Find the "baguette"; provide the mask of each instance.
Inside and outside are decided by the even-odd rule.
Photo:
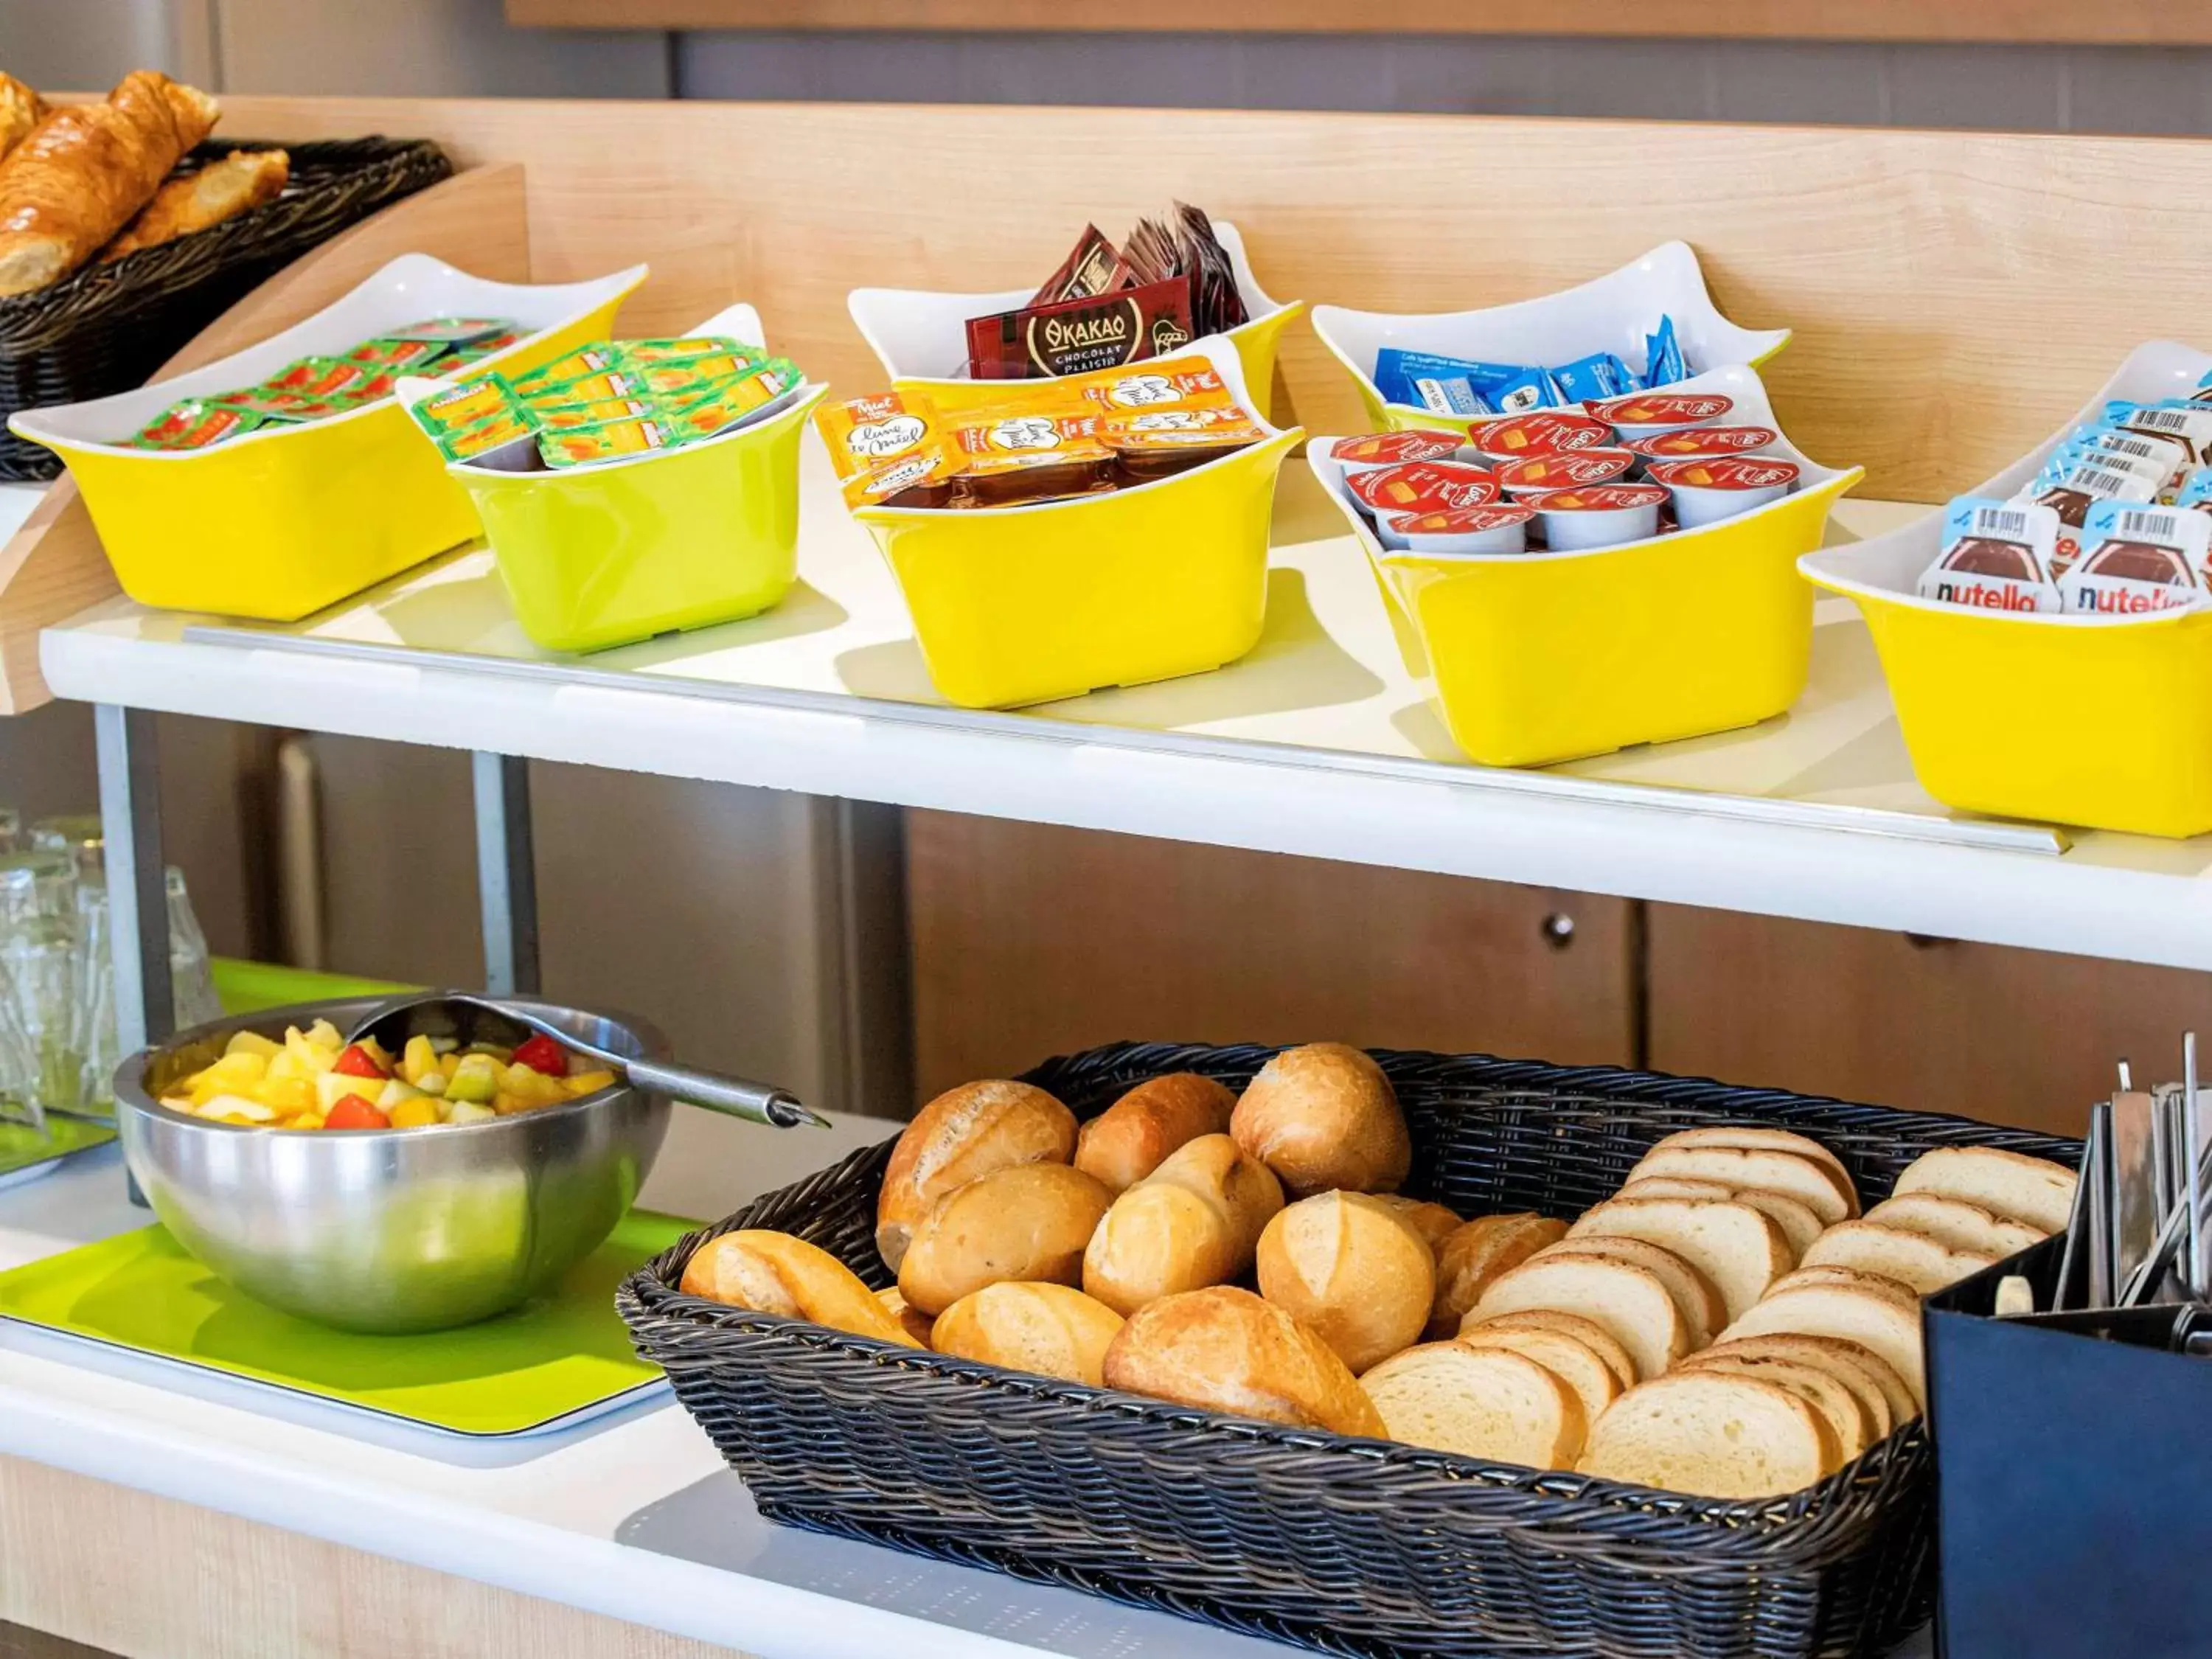
[[[144,207],[183,154],[206,136],[218,110],[214,100],[153,71],[140,70],[125,76],[102,102],[64,106],[50,112],[0,161],[0,296],[45,288],[78,268]]]
[[[1565,1222],[1526,1212],[1475,1218],[1452,1231],[1437,1250],[1437,1291],[1425,1335],[1431,1340],[1446,1340],[1457,1334],[1485,1290],[1495,1279],[1565,1236]]]
[[[1243,1272],[1251,1255],[1226,1213],[1196,1193],[1168,1182],[1142,1182],[1115,1199],[1088,1241],[1083,1255],[1081,1280],[1084,1291],[1124,1318],[1158,1298],[1229,1282]]]
[[[1791,1334],[1837,1338],[1858,1344],[1884,1361],[1906,1384],[1916,1413],[1925,1407],[1926,1387],[1920,1315],[1917,1308],[1875,1293],[1838,1286],[1806,1285],[1773,1293],[1736,1321],[1719,1338],[1723,1344],[1747,1336]]]
[[[1800,1258],[1823,1230],[1826,1224],[1804,1201],[1782,1193],[1756,1188],[1732,1188],[1720,1182],[1680,1177],[1648,1176],[1627,1182],[1614,1196],[1619,1199],[1666,1198],[1714,1200],[1737,1202],[1761,1211],[1780,1227],[1795,1258]]]
[[[1231,1115],[1231,1133],[1243,1149],[1273,1170],[1293,1198],[1336,1189],[1370,1193],[1395,1192],[1410,1170],[1411,1141],[1406,1121],[1389,1080],[1370,1055],[1347,1045],[1326,1042],[1285,1049],[1273,1058],[1248,1085]]]
[[[741,1230],[711,1238],[693,1252],[678,1282],[681,1291],[731,1306],[793,1318],[914,1349],[923,1346],[855,1274],[827,1252],[793,1236],[772,1231]]]
[[[1849,1172],[1838,1157],[1821,1142],[1797,1133],[1765,1127],[1743,1125],[1714,1125],[1681,1131],[1664,1137],[1650,1149],[1708,1146],[1784,1152],[1828,1165],[1847,1185],[1851,1185]]]
[[[109,263],[130,254],[209,228],[276,198],[289,179],[289,155],[281,149],[253,152],[238,151],[191,174],[164,183],[150,201],[98,255],[99,263]]]
[[[1417,1341],[1430,1315],[1436,1279],[1433,1255],[1419,1237],[1389,1209],[1365,1194],[1332,1191],[1291,1204],[1272,1220],[1261,1236],[1255,1257],[1261,1295],[1298,1319],[1325,1340],[1356,1376]]]
[[[875,1292],[878,1301],[920,1346],[931,1348],[934,1321],[928,1316],[908,1305],[895,1285]]]
[[[1714,1181],[1737,1188],[1759,1188],[1784,1193],[1808,1205],[1827,1224],[1857,1215],[1859,1200],[1850,1180],[1828,1164],[1783,1150],[1699,1146],[1663,1146],[1648,1152],[1630,1173],[1631,1182],[1648,1176],[1677,1176]]]
[[[1863,1346],[1842,1340],[1793,1334],[1740,1338],[1687,1358],[1678,1369],[1692,1365],[1709,1355],[1737,1355],[1747,1358],[1791,1359],[1825,1370],[1850,1390],[1866,1409],[1873,1426],[1873,1439],[1877,1442],[1916,1414],[1910,1392],[1894,1370]]]
[[[1455,1340],[1409,1348],[1373,1368],[1359,1382],[1378,1412],[1389,1438],[1466,1456],[1543,1469],[1571,1468],[1582,1450],[1586,1431],[1586,1416],[1578,1396],[1563,1379],[1535,1360],[1506,1349],[1472,1347]]]
[[[1637,1237],[1593,1233],[1577,1236],[1571,1232],[1567,1238],[1537,1253],[1536,1261],[1551,1255],[1567,1253],[1623,1261],[1651,1273],[1664,1285],[1681,1313],[1690,1348],[1705,1346],[1728,1321],[1724,1301],[1711,1280],[1694,1266],[1672,1250]]]
[[[1580,1315],[1603,1328],[1630,1355],[1639,1381],[1657,1376],[1689,1350],[1688,1328],[1678,1305],[1660,1279],[1646,1269],[1603,1256],[1565,1251],[1527,1261],[1492,1281],[1477,1304],[1477,1312],[1486,1315],[1547,1308]]]
[[[999,1170],[962,1186],[937,1200],[916,1229],[899,1269],[898,1287],[909,1304],[933,1316],[987,1285],[1006,1280],[1042,1280],[1073,1285],[1079,1285],[1085,1248],[1112,1200],[1104,1187],[1093,1178],[1063,1164],[1039,1163]]]
[[[1077,1127],[1073,1113],[1048,1092],[1018,1082],[991,1080],[964,1085],[939,1095],[925,1105],[902,1132],[889,1161],[878,1199],[876,1243],[886,1266],[898,1273],[915,1227],[936,1200],[965,1183],[998,1170],[1036,1163],[1067,1164],[1076,1146]]]
[[[1096,1177],[1117,1194],[1152,1174],[1168,1155],[1199,1136],[1226,1132],[1237,1096],[1218,1082],[1195,1073],[1180,1073],[1151,1079],[1126,1091],[1104,1113],[1082,1125],[1073,1158],[1074,1166]]]
[[[0,72],[0,158],[4,158],[32,130],[46,112],[46,105],[34,90],[15,77]]]
[[[1107,1386],[1207,1410],[1298,1427],[1381,1438],[1388,1433],[1370,1400],[1328,1344],[1289,1314],[1242,1288],[1222,1286],[1164,1297],[1130,1318],[1106,1351],[1103,1369]]]
[[[2000,1258],[1984,1252],[1953,1250],[1925,1234],[1858,1219],[1830,1227],[1807,1254],[1806,1265],[1842,1267],[1881,1274],[1905,1284],[1920,1295],[1932,1294],[1993,1264]]]
[[[2038,1229],[2002,1218],[1978,1206],[1926,1190],[1890,1197],[1867,1212],[1866,1220],[1923,1234],[1953,1249],[1975,1251],[2001,1259],[2027,1249],[2049,1235]]]
[[[1646,1382],[1623,1396],[1596,1424],[1578,1467],[1586,1474],[1692,1495],[1734,1499],[1776,1497],[1814,1485],[1840,1466],[1840,1449],[1826,1421],[1810,1403],[1772,1382],[1715,1371],[1686,1370]]]
[[[1990,1147],[1943,1147],[1925,1153],[1902,1173],[1894,1188],[1894,1194],[1929,1192],[1978,1206],[2005,1219],[2037,1228],[2047,1236],[2065,1230],[2070,1218],[2077,1178],[2075,1173],[2053,1162]]]
[[[1796,1265],[1796,1257],[1778,1223],[1757,1208],[1736,1201],[1657,1198],[1610,1200],[1590,1210],[1569,1230],[1569,1242],[1588,1232],[1640,1239],[1664,1248],[1695,1267],[1719,1290],[1731,1319],[1757,1302],[1774,1279]]]
[[[1753,1376],[1772,1382],[1798,1395],[1821,1413],[1837,1439],[1838,1462],[1848,1463],[1863,1454],[1875,1440],[1875,1419],[1856,1393],[1829,1371],[1800,1359],[1774,1356],[1754,1356],[1740,1352],[1710,1350],[1689,1356],[1677,1366],[1676,1370],[1705,1370]]]
[[[1018,1370],[1103,1387],[1103,1354],[1125,1322],[1117,1313],[1079,1291],[1052,1283],[1001,1282],[984,1287],[953,1304],[935,1322],[933,1346],[940,1352]]]
[[[1775,1281],[1767,1293],[1770,1297],[1788,1290],[1818,1285],[1854,1290],[1877,1295],[1911,1309],[1917,1306],[1920,1296],[1909,1285],[1885,1274],[1838,1265],[1817,1264],[1800,1267]]]
[[[1531,1331],[1554,1333],[1569,1336],[1596,1354],[1624,1393],[1638,1381],[1634,1363],[1627,1350],[1601,1326],[1581,1316],[1548,1309],[1532,1308],[1511,1312],[1485,1315],[1470,1310],[1459,1331],[1462,1339],[1480,1333]]]
[[[1461,1346],[1475,1349],[1501,1349],[1525,1356],[1550,1371],[1575,1392],[1587,1423],[1593,1423],[1627,1387],[1595,1347],[1581,1338],[1557,1329],[1478,1326],[1462,1333],[1455,1340]]]

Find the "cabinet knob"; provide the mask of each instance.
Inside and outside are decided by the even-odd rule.
[[[1575,919],[1566,913],[1555,911],[1547,915],[1540,925],[1540,933],[1545,943],[1554,950],[1565,950],[1572,945],[1576,929]]]

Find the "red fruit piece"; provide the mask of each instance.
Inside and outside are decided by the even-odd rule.
[[[569,1072],[568,1055],[558,1042],[546,1035],[539,1034],[530,1037],[515,1049],[513,1059],[514,1063],[552,1077],[566,1077]]]
[[[354,1043],[343,1049],[334,1064],[332,1070],[340,1074],[366,1078],[385,1078],[392,1074],[365,1047]]]
[[[325,1127],[333,1130],[360,1129],[385,1129],[392,1127],[390,1120],[383,1111],[357,1095],[349,1095],[334,1105],[325,1118]]]

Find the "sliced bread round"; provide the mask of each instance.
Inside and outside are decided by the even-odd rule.
[[[1842,1223],[1827,1229],[1806,1255],[1806,1266],[1838,1266],[1884,1275],[1906,1284],[1921,1295],[1931,1294],[1992,1264],[2000,1258],[1983,1252],[1953,1250],[1924,1234],[1863,1219]]]
[[[1825,1419],[1807,1401],[1773,1382],[1720,1371],[1686,1370],[1643,1383],[1615,1402],[1591,1431],[1578,1469],[1587,1474],[1684,1493],[1729,1499],[1775,1497],[1814,1485],[1840,1466],[1839,1447]]]
[[[2040,1230],[1998,1216],[1981,1206],[1928,1191],[1918,1191],[1887,1198],[1868,1212],[1864,1219],[1923,1234],[1954,1249],[1975,1251],[2002,1258],[2019,1253],[2049,1236]]]
[[[1657,1376],[1689,1349],[1688,1328],[1677,1304],[1661,1279],[1648,1270],[1601,1255],[1564,1251],[1525,1261],[1492,1281],[1476,1306],[1485,1315],[1547,1308],[1583,1316],[1601,1327],[1628,1352],[1638,1380]]]
[[[1538,1328],[1477,1328],[1462,1334],[1455,1340],[1473,1348],[1496,1348],[1518,1353],[1544,1366],[1574,1389],[1588,1422],[1594,1422],[1626,1388],[1598,1352],[1585,1340],[1563,1331]]]
[[[1917,1308],[1920,1296],[1907,1284],[1887,1275],[1841,1266],[1824,1265],[1802,1266],[1778,1279],[1769,1291],[1768,1295],[1808,1285],[1821,1285],[1863,1291],[1885,1297],[1909,1308]]]
[[[1786,1152],[1828,1164],[1849,1183],[1849,1172],[1838,1157],[1820,1141],[1795,1132],[1754,1125],[1711,1125],[1675,1133],[1654,1144],[1654,1148],[1680,1146],[1717,1146]]]
[[[2054,1234],[2066,1227],[2070,1218],[2077,1178],[2074,1172],[2057,1164],[1996,1148],[1982,1147],[1943,1147],[1922,1155],[1899,1177],[1893,1190],[1897,1195],[1927,1191],[1973,1204],[2001,1217]]]
[[[1856,1193],[1849,1178],[1830,1164],[1789,1151],[1705,1146],[1662,1146],[1647,1153],[1631,1172],[1630,1180],[1661,1176],[1711,1180],[1735,1188],[1759,1188],[1783,1193],[1808,1205],[1826,1224],[1858,1214]]]
[[[1858,1288],[1808,1285],[1771,1294],[1741,1316],[1720,1335],[1722,1343],[1748,1336],[1791,1333],[1838,1338],[1860,1344],[1887,1363],[1906,1383],[1917,1411],[1925,1406],[1925,1377],[1920,1316],[1917,1308]]]
[[[1632,1237],[1662,1247],[1687,1261],[1718,1289],[1731,1319],[1755,1303],[1776,1278],[1794,1267],[1796,1260],[1778,1224],[1759,1209],[1738,1201],[1668,1198],[1611,1200],[1586,1212],[1569,1231],[1569,1243],[1586,1234]]]
[[[1615,1379],[1621,1392],[1635,1385],[1638,1375],[1630,1352],[1603,1327],[1580,1315],[1545,1308],[1531,1308],[1515,1311],[1486,1315],[1472,1310],[1462,1322],[1460,1336],[1483,1330],[1528,1330],[1553,1332],[1572,1337],[1595,1353]]]
[[[1436,1250],[1436,1289],[1425,1337],[1429,1340],[1449,1340],[1492,1279],[1565,1236],[1565,1223],[1530,1212],[1475,1217],[1447,1234]]]
[[[1853,1391],[1831,1372],[1802,1360],[1753,1356],[1731,1352],[1709,1350],[1686,1358],[1676,1370],[1720,1370],[1774,1382],[1806,1400],[1822,1414],[1837,1439],[1839,1462],[1846,1464],[1861,1455],[1874,1441],[1874,1418]]]
[[[1790,1333],[1738,1338],[1686,1358],[1685,1365],[1708,1354],[1735,1354],[1747,1357],[1790,1359],[1824,1369],[1852,1391],[1867,1410],[1874,1426],[1872,1437],[1877,1442],[1917,1414],[1910,1391],[1893,1368],[1857,1342]]]
[[[1572,1252],[1607,1257],[1645,1268],[1661,1279],[1683,1315],[1691,1349],[1705,1346],[1728,1322],[1729,1315],[1724,1298],[1709,1279],[1675,1251],[1637,1237],[1593,1232],[1567,1238],[1537,1254]]]
[[[1731,1188],[1719,1182],[1682,1177],[1648,1176],[1627,1182],[1615,1195],[1616,1199],[1669,1198],[1730,1200],[1751,1206],[1771,1218],[1781,1228],[1795,1257],[1802,1255],[1826,1224],[1805,1202],[1787,1194],[1765,1189]]]
[[[1359,1380],[1380,1415],[1389,1437],[1413,1445],[1540,1469],[1571,1468],[1584,1443],[1586,1420],[1580,1398],[1568,1383],[1540,1363],[1510,1350],[1473,1348],[1455,1340],[1416,1346],[1380,1363]]]

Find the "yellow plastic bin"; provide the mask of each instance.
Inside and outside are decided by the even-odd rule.
[[[921,390],[943,411],[953,414],[987,404],[1004,395],[1004,383],[963,378],[968,351],[964,325],[969,319],[1027,307],[1034,295],[1033,288],[986,294],[959,294],[884,289],[860,289],[848,295],[848,312],[888,375],[900,388]],[[1280,338],[1291,322],[1307,309],[1304,301],[1278,301],[1266,292],[1253,272],[1236,226],[1217,220],[1213,228],[1231,262],[1249,319],[1220,337],[1234,344],[1255,411],[1267,415]]]
[[[9,422],[16,434],[54,450],[66,462],[125,593],[144,605],[276,621],[295,621],[477,534],[478,523],[466,492],[447,477],[441,459],[390,398],[329,420],[264,429],[198,452],[155,452],[123,445],[177,400],[252,386],[305,355],[340,355],[383,330],[446,314],[511,317],[533,331],[526,340],[477,366],[519,374],[611,330],[615,310],[647,274],[641,264],[588,283],[517,286],[480,280],[422,253],[400,257],[325,310],[261,343],[182,376],[103,399],[16,413]]]
[[[796,579],[799,524],[798,462],[800,435],[827,387],[802,385],[780,411],[711,439],[665,451],[553,471],[503,471],[479,463],[454,463],[446,468],[473,502],[520,622],[534,643],[550,651],[583,652],[753,616],[779,603]],[[763,344],[757,316],[750,306],[738,306],[690,331]]]
[[[1492,766],[1533,766],[1741,727],[1784,712],[1803,691],[1809,660],[1814,591],[1796,571],[1798,556],[1820,544],[1833,501],[1858,481],[1862,471],[1824,469],[1784,443],[1779,449],[1806,469],[1797,490],[1765,507],[1702,528],[1595,551],[1438,556],[1384,550],[1341,486],[1342,475],[1317,439],[1312,448],[1314,470],[1358,535],[1387,592],[1418,628],[1449,734],[1472,760]],[[1775,424],[1755,372],[1741,367],[1697,378],[1696,387],[1727,390],[1747,422]]]
[[[2212,832],[2212,612],[2200,611],[2134,617],[1991,614],[1918,599],[1917,580],[1940,553],[1942,513],[1884,536],[1807,556],[1801,567],[1810,580],[1856,602],[1875,641],[1917,779],[1932,797],[1960,811],[2178,838]],[[2212,367],[2212,356],[2170,341],[2142,345],[2059,434],[1972,493],[2008,499],[2031,481],[2059,440],[2114,398],[2148,401],[2188,395]]]

